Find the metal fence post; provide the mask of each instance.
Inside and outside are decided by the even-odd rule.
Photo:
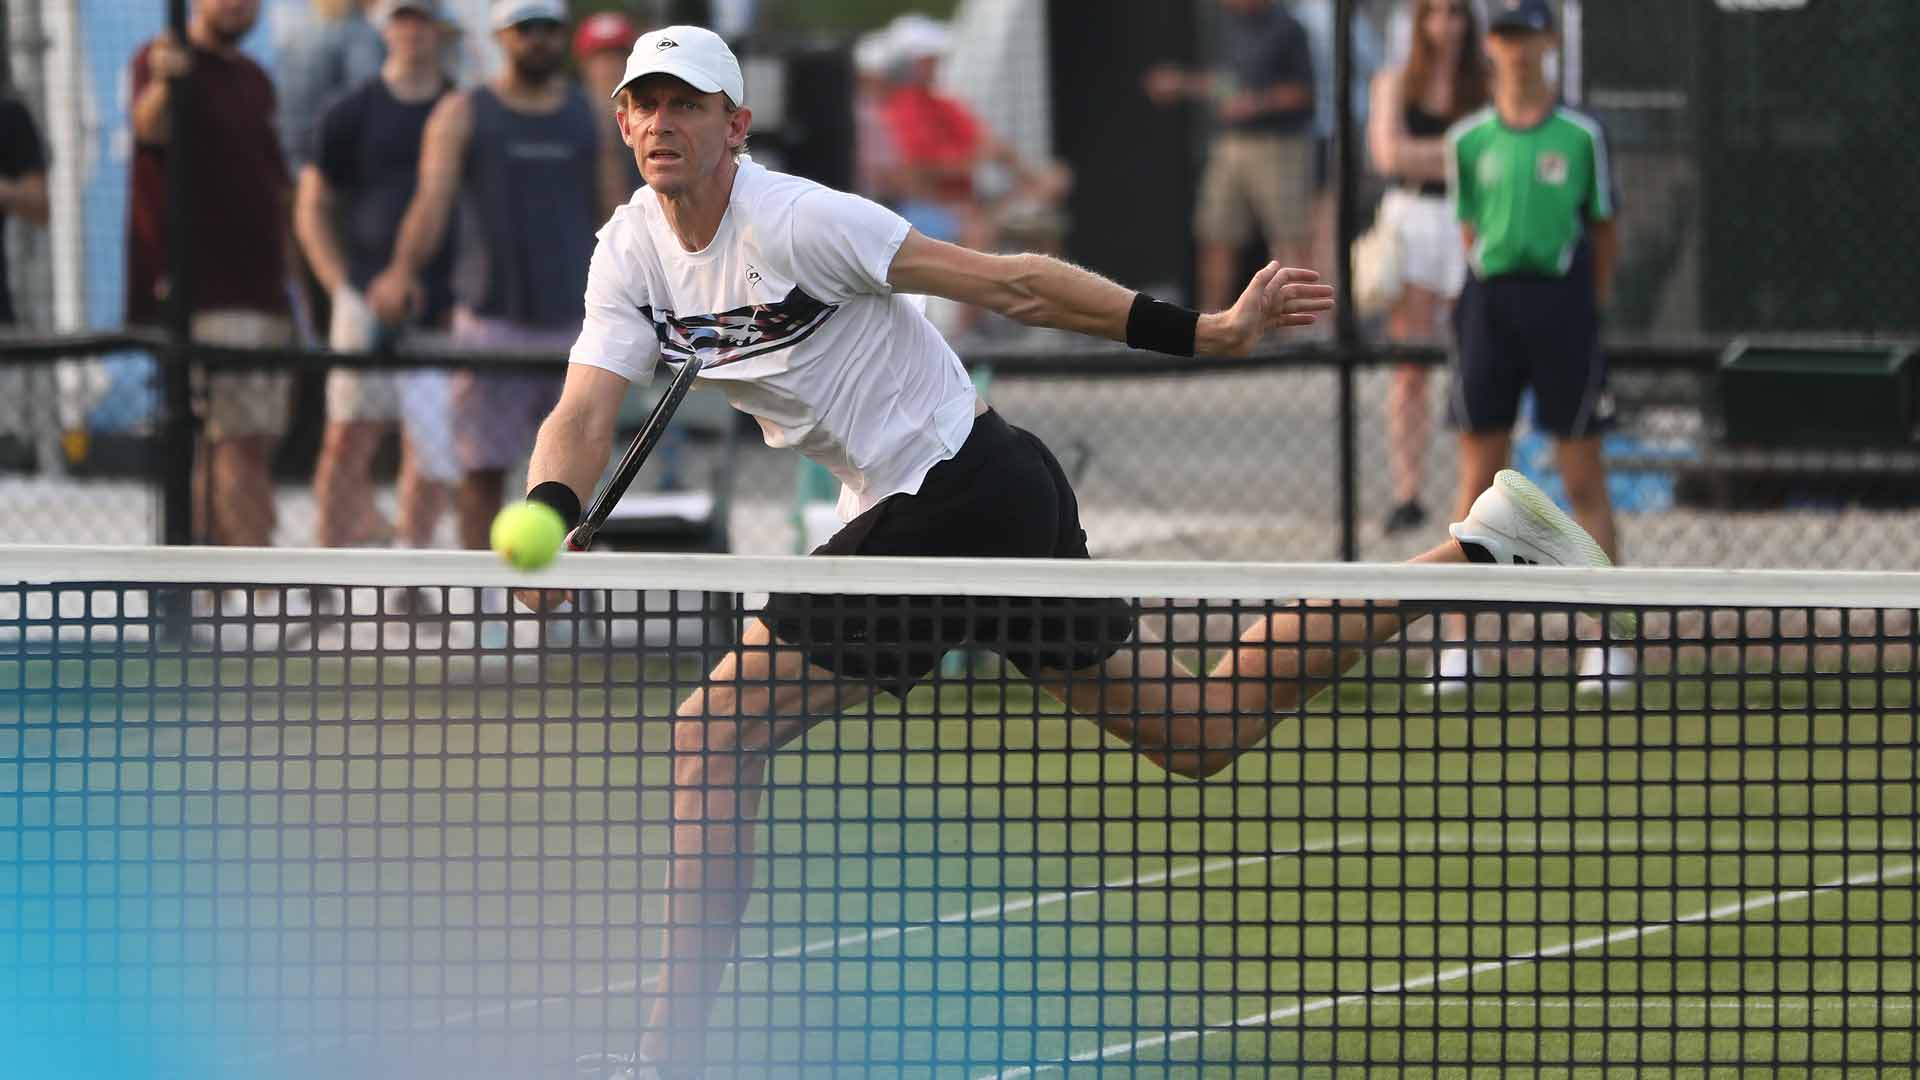
[[[166,343],[158,356],[164,406],[160,471],[162,491],[161,542],[170,545],[192,544],[192,471],[194,467],[195,439],[189,368],[192,297],[192,269],[190,179],[190,103],[192,73],[174,79],[169,94],[167,170],[167,268]],[[186,0],[168,0],[168,26],[179,42],[189,48]]]
[[[1355,391],[1355,368],[1360,341],[1360,329],[1353,301],[1352,274],[1352,248],[1357,232],[1357,186],[1352,89],[1354,0],[1336,0],[1334,85],[1336,98],[1337,202],[1336,267],[1337,277],[1336,340],[1339,359],[1339,422],[1341,486],[1341,559],[1350,562],[1358,559],[1357,512],[1357,425]]]

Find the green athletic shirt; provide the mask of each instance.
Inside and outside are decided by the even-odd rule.
[[[1490,106],[1461,120],[1448,131],[1448,187],[1458,221],[1474,226],[1476,239],[1469,258],[1480,280],[1511,274],[1565,276],[1589,221],[1611,220],[1616,210],[1604,133],[1594,119],[1562,105],[1535,127],[1522,130],[1507,126]]]

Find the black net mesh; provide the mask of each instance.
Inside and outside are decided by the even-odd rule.
[[[1519,570],[1460,573],[1462,601],[1296,606],[1283,592],[1442,595],[1431,576],[1087,566],[1041,578],[890,560],[881,580],[768,563],[594,559],[571,606],[543,617],[512,604],[485,561],[385,558],[335,566],[192,563],[163,584],[165,558],[124,556],[63,574],[15,572],[0,601],[0,1022],[21,1075],[498,1077],[616,1075],[636,1048],[713,1076],[1342,1075],[1903,1075],[1917,1046],[1914,587],[1903,579],[1781,578],[1558,577]],[[832,626],[803,636],[818,667],[775,670],[753,628],[772,587],[783,616]],[[1634,631],[1610,636],[1579,597],[1603,586]],[[1327,671],[1337,643],[1349,668],[1333,689],[1303,695],[1290,673]],[[772,697],[797,714],[774,725],[738,722]]]

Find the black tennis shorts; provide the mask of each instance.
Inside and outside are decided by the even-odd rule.
[[[1458,344],[1450,388],[1449,421],[1457,429],[1469,432],[1509,431],[1514,425],[1524,390],[1534,390],[1534,426],[1560,438],[1584,438],[1606,432],[1614,420],[1614,405],[1607,387],[1607,364],[1601,347],[1590,256],[1583,247],[1566,277],[1505,276],[1482,281],[1470,276],[1452,312]]]
[[[902,695],[928,674],[948,649],[969,643],[998,653],[1030,676],[1040,670],[1077,671],[1103,663],[1133,635],[1136,613],[1132,601],[1116,599],[872,595],[846,596],[773,593],[761,615],[779,640],[802,649],[812,664],[846,678],[869,680]],[[1038,438],[989,411],[976,418],[968,439],[954,457],[933,467],[914,494],[894,494],[855,519],[816,550],[814,555],[1089,558],[1074,492],[1058,461]]]

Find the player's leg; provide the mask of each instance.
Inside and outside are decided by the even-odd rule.
[[[1042,670],[1035,679],[1044,689],[1170,771],[1197,778],[1212,775],[1264,740],[1272,728],[1352,668],[1372,647],[1392,639],[1423,612],[1390,602],[1373,603],[1306,601],[1263,616],[1242,632],[1233,650],[1202,676],[1187,668],[1165,644],[1136,640],[1098,666],[1071,673]],[[1457,543],[1448,541],[1416,557],[1413,562],[1464,563],[1468,557]]]
[[[754,825],[770,754],[822,720],[863,702],[869,687],[809,663],[804,652],[777,642],[766,624],[756,619],[747,625],[740,648],[723,658],[700,687],[679,706],[673,726],[672,819],[663,966],[641,1043],[642,1058],[696,1075],[706,1055],[708,1020],[714,997],[736,950],[741,920],[756,875]]]

